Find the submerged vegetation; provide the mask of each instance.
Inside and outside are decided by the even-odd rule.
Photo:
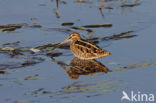
[[[0,25],[0,31],[8,33],[8,32],[15,31],[17,29],[19,29],[24,26],[28,24],[22,23],[20,24],[10,24]]]

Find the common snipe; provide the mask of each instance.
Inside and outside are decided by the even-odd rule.
[[[70,48],[73,54],[77,57],[81,59],[91,59],[100,58],[108,55],[112,55],[113,54],[105,50],[102,50],[101,48],[94,44],[81,38],[79,33],[75,32],[72,32],[74,33],[71,33],[69,37],[64,41],[59,44],[60,45],[61,45],[69,41],[71,41]]]

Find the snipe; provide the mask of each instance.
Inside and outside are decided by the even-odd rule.
[[[112,55],[113,54],[105,50],[102,50],[101,48],[94,44],[81,38],[79,33],[75,32],[72,32],[74,33],[71,33],[69,37],[64,41],[59,44],[60,45],[61,45],[69,41],[71,41],[70,48],[73,54],[77,57],[81,59],[91,59],[100,58],[108,55]]]

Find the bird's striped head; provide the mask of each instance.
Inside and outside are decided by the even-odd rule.
[[[75,32],[74,32],[72,33],[71,33],[67,40],[72,41],[73,40],[77,40],[81,38],[79,33]]]
[[[76,32],[72,32],[74,33],[71,33],[69,37],[65,40],[58,45],[60,45],[65,43],[69,41],[77,40],[81,39],[80,34]]]

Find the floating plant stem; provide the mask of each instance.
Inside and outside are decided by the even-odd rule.
[[[60,18],[60,15],[57,9],[54,9],[54,11],[56,15],[57,18]]]
[[[112,27],[112,24],[108,23],[106,24],[101,24],[89,25],[82,25],[81,27],[89,28],[93,28],[104,27]]]
[[[73,22],[64,22],[60,24],[63,26],[70,26],[74,24]]]

